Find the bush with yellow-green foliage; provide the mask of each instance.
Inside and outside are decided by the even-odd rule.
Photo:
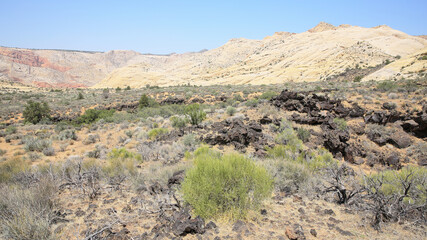
[[[264,199],[269,197],[273,188],[273,180],[264,167],[256,165],[256,163],[240,154],[231,154],[221,155],[205,146],[197,149],[193,155],[194,159],[194,165],[191,169],[187,171],[185,179],[182,185],[182,189],[184,200],[193,207],[195,214],[199,215],[204,218],[212,218],[225,217],[231,219],[240,219],[245,218],[250,210],[257,210]]]
[[[148,133],[148,137],[152,140],[154,140],[159,137],[167,133],[168,133],[168,129],[164,128],[153,128],[155,129],[151,129]]]
[[[136,166],[138,163],[142,163],[142,159],[141,155],[134,153],[130,152],[124,148],[114,149],[108,154],[107,164],[103,168],[103,172],[107,174],[108,177],[113,178],[122,178],[129,175],[134,175],[138,172]]]
[[[371,201],[371,209],[373,213],[373,226],[378,229],[380,228],[382,222],[408,219],[421,221],[425,221],[425,214],[427,210],[427,168],[418,166],[409,166],[398,170],[388,170],[366,176],[363,181],[368,197]]]
[[[185,113],[189,120],[192,125],[199,125],[205,118],[206,120],[206,112],[203,111],[203,110],[198,103],[194,103],[185,107]]]
[[[29,165],[27,161],[26,161],[21,157],[15,157],[0,163],[0,183],[4,182],[8,182],[14,175],[24,171],[28,169]]]

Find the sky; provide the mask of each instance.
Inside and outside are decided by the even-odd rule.
[[[261,39],[276,32],[283,31],[299,33],[306,31],[322,21],[335,25],[346,24],[369,27],[385,24],[393,28],[412,35],[420,35],[427,34],[427,0],[408,0],[404,1],[390,0],[359,0],[355,1],[341,0],[296,0],[292,1],[282,0],[239,1],[235,0],[214,1],[158,0],[149,1],[69,0],[0,0],[0,46],[45,49],[64,49],[94,51],[125,50],[132,50],[144,53],[165,54],[174,52],[179,53],[217,48],[233,38]]]

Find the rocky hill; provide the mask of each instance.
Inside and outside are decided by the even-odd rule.
[[[261,40],[232,39],[219,48],[195,53],[173,54],[165,56],[140,54],[132,51],[88,52],[44,50],[31,50],[8,48],[0,48],[0,77],[6,77],[11,80],[39,86],[70,87],[85,87],[92,86],[97,88],[125,86],[138,87],[149,85],[167,86],[182,84],[210,85],[217,84],[269,84],[273,83],[342,79],[349,71],[352,77],[357,74],[368,75],[362,80],[381,80],[385,79],[417,76],[425,71],[427,61],[422,58],[427,52],[427,42],[425,38],[408,35],[384,25],[372,28],[345,25],[335,26],[322,22],[313,28],[303,33],[278,32]],[[393,63],[384,67],[385,63]]]

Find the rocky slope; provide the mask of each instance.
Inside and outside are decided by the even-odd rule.
[[[38,86],[71,87],[80,87],[93,86],[98,88],[123,86],[142,87],[148,84],[162,86],[185,84],[207,85],[218,84],[269,84],[273,83],[327,80],[334,79],[353,69],[365,69],[380,65],[387,61],[394,62],[383,69],[379,69],[378,72],[364,71],[371,74],[363,80],[381,80],[423,72],[426,61],[419,57],[426,53],[427,42],[425,38],[412,36],[383,25],[372,28],[345,25],[335,26],[321,22],[315,27],[303,33],[278,32],[261,40],[233,39],[219,48],[197,53],[174,54],[166,56],[145,55],[130,51],[112,51],[104,53],[46,50],[32,50],[8,48],[0,48],[0,75],[9,79]],[[418,64],[412,64],[409,69],[405,65],[415,60]],[[401,73],[401,69],[408,72]]]
[[[68,51],[62,50],[35,50],[0,47],[0,79],[7,79],[11,81],[42,87],[84,87],[91,86],[103,79],[114,69],[125,66],[131,59],[141,54],[131,51],[111,51],[103,53],[97,52]]]

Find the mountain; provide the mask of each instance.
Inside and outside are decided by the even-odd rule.
[[[422,37],[412,36],[384,25],[372,28],[345,25],[335,26],[322,22],[313,28],[303,33],[278,32],[261,40],[232,39],[222,46],[211,50],[181,54],[159,55],[145,55],[130,51],[111,51],[106,53],[50,50],[32,50],[9,48],[0,48],[0,75],[9,79],[39,86],[70,87],[87,87],[91,86],[96,88],[125,86],[138,87],[149,85],[167,86],[182,84],[210,85],[215,84],[266,84],[290,81],[296,82],[340,79],[349,72],[356,73],[360,71],[366,75],[363,80],[379,80],[400,77],[411,77],[426,70],[426,61],[423,57],[427,52],[427,40]]]
[[[111,51],[103,53],[99,52],[70,51],[68,50],[36,50],[0,47],[0,79],[41,87],[85,87],[92,86],[106,77],[111,71],[120,67],[124,67],[131,59],[142,54],[132,51]]]

